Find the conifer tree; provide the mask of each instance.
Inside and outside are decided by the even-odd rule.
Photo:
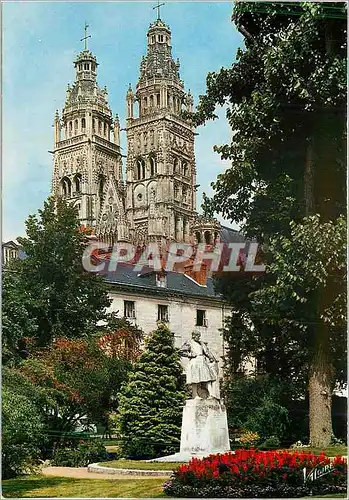
[[[123,439],[123,451],[126,456],[133,458],[151,458],[174,453],[179,450],[182,414],[182,408],[184,401],[184,395],[183,370],[180,363],[178,351],[174,346],[174,340],[173,335],[165,325],[159,324],[158,328],[145,340],[145,350],[135,364],[127,382],[123,386],[119,395],[120,429]]]

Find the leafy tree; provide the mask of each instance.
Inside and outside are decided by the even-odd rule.
[[[223,159],[230,159],[232,164],[213,184],[214,194],[210,203],[205,199],[205,212],[215,211],[241,225],[246,235],[266,244],[266,250],[271,237],[276,234],[290,235],[290,221],[301,222],[304,216],[319,214],[322,222],[335,221],[345,210],[345,198],[346,70],[346,3],[301,3],[297,4],[240,2],[234,8],[233,19],[238,29],[244,35],[245,48],[237,51],[237,62],[230,67],[208,75],[206,95],[201,97],[197,112],[192,118],[197,125],[215,117],[215,105],[228,105],[227,118],[234,132],[231,144],[214,147]],[[270,353],[277,354],[274,364],[269,363],[269,368],[282,370],[283,352],[292,353],[293,374],[297,374],[299,366],[310,375],[310,440],[322,447],[329,443],[331,411],[329,400],[320,396],[321,392],[329,393],[332,378],[340,379],[340,373],[333,375],[331,364],[324,361],[323,352],[329,352],[334,341],[331,324],[321,321],[316,325],[316,342],[310,342],[310,336],[301,337],[299,328],[293,323],[265,321],[265,309],[252,304],[250,294],[242,292],[246,300],[236,298],[247,282],[231,286],[226,282],[220,285],[236,311],[254,324],[254,339],[263,339],[267,361],[271,359]],[[319,283],[312,306],[317,308],[317,317],[323,316],[342,289],[342,279],[327,273],[325,283]],[[247,286],[248,292],[272,286],[273,275],[252,280]],[[302,312],[302,323],[308,325],[314,313],[308,303]],[[304,261],[313,261],[312,249],[308,248],[303,255]],[[288,314],[298,318],[299,306],[297,302]],[[300,348],[294,349],[300,339],[306,355],[305,360]],[[325,433],[322,424],[322,418],[314,418],[316,410],[325,419]],[[334,329],[341,331],[341,320]],[[283,340],[275,341],[279,331]],[[306,364],[312,351],[311,365]],[[236,315],[232,320],[237,325],[239,321]],[[285,307],[285,301],[281,301],[280,307]]]
[[[103,424],[107,427],[109,413],[116,410],[118,402],[117,394],[131,367],[131,363],[135,358],[138,351],[141,335],[141,331],[123,321],[123,328],[112,333],[87,339],[77,339],[57,338],[50,347],[36,349],[31,357],[22,363],[17,370],[23,375],[36,387],[42,390],[50,401],[42,410],[45,415],[45,421],[53,436],[56,446],[60,446],[65,433],[73,431],[78,421],[86,417],[90,422]],[[129,348],[133,341],[134,349]]]
[[[37,331],[36,319],[30,316],[29,312],[32,306],[33,299],[26,291],[23,281],[18,273],[5,269],[2,281],[2,359],[4,364],[11,364],[18,363],[21,359],[26,357],[27,353],[25,343],[25,339],[35,336]]]
[[[145,340],[145,350],[135,364],[127,382],[123,387],[119,395],[119,419],[120,431],[124,440],[124,454],[136,458],[151,457],[174,453],[178,449],[181,429],[182,407],[184,400],[184,392],[181,366],[178,353],[174,346],[173,335],[165,325],[160,324],[157,329]]]
[[[15,261],[6,272],[4,302],[6,329],[5,342],[12,350],[16,347],[13,343],[22,336],[34,336],[40,346],[50,345],[55,337],[64,336],[68,338],[85,337],[98,330],[97,323],[108,320],[106,309],[110,304],[105,283],[102,278],[84,270],[82,263],[82,255],[88,244],[85,232],[81,231],[76,209],[61,199],[51,197],[44,204],[44,208],[38,211],[38,215],[31,215],[26,222],[26,237],[18,239],[26,255],[25,259]],[[20,314],[17,318],[13,311],[24,296],[24,300],[19,310]]]
[[[293,331],[298,333],[297,337],[289,338],[289,342],[295,343],[301,337],[306,340],[305,362],[309,372],[310,424],[310,441],[315,446],[321,446],[324,440],[330,442],[332,435],[331,402],[335,382],[346,382],[346,363],[344,354],[346,349],[346,225],[343,218],[321,224],[319,215],[305,218],[302,224],[291,222],[291,235],[278,237],[272,240],[269,249],[273,257],[272,262],[268,267],[267,272],[273,275],[275,279],[271,284],[262,288],[251,294],[253,304],[258,315],[263,311],[265,322],[276,325],[291,325]],[[329,277],[336,277],[336,284],[334,288]]]
[[[215,105],[228,105],[227,118],[234,132],[231,144],[214,147],[223,159],[231,159],[232,165],[213,182],[214,195],[211,201],[213,210],[240,224],[247,235],[261,240],[271,234],[289,232],[289,221],[300,219],[305,215],[318,212],[324,217],[336,218],[345,208],[345,179],[346,79],[346,4],[340,3],[333,5],[336,15],[329,19],[327,14],[328,4],[314,3],[302,3],[298,6],[276,3],[264,4],[239,2],[234,9],[233,19],[238,30],[244,34],[246,48],[238,50],[236,63],[230,68],[223,68],[217,73],[208,73],[206,96],[201,96],[197,112],[193,118],[197,125],[215,117]]]
[[[224,389],[230,393],[227,399],[227,407],[228,411],[229,425],[234,428],[256,432],[263,439],[275,436],[282,440],[287,436],[288,426],[289,422],[288,411],[284,405],[288,403],[288,389],[285,383],[278,381],[268,375],[260,375],[253,377],[240,377],[230,381]]]

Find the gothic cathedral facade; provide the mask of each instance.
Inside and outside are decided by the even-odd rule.
[[[190,92],[186,92],[179,74],[179,61],[174,61],[171,51],[171,30],[159,17],[149,28],[147,35],[147,54],[141,59],[139,79],[134,93],[130,84],[126,97],[127,110],[126,121],[127,146],[126,173],[124,181],[120,137],[120,123],[117,115],[113,116],[108,101],[108,93],[106,88],[101,89],[97,83],[97,59],[87,48],[79,54],[75,62],[76,78],[71,88],[68,84],[65,103],[61,116],[56,112],[54,124],[54,162],[52,190],[55,195],[62,196],[78,207],[81,224],[92,227],[96,236],[107,243],[128,242],[140,245],[149,242],[156,242],[162,245],[173,241],[180,242],[213,244],[219,240],[220,226],[216,220],[203,217],[196,212],[196,168],[194,148],[195,130],[183,111],[191,112],[193,108],[193,98]]]

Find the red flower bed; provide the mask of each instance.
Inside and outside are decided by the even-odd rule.
[[[275,490],[279,493],[280,487],[285,490],[285,486],[293,488],[299,488],[299,492],[303,494],[306,488],[313,488],[316,482],[316,489],[320,484],[342,485],[345,479],[347,463],[342,457],[336,457],[333,461],[323,453],[319,455],[305,452],[271,451],[264,452],[252,449],[248,450],[238,450],[234,453],[212,455],[202,459],[193,459],[186,465],[181,465],[174,473],[170,481],[166,483],[164,491],[177,497],[176,492],[183,496],[183,489],[193,496],[207,496],[203,494],[196,495],[196,489],[208,488],[208,496],[215,492],[211,488],[223,488],[222,493],[227,494],[227,486],[235,495],[245,488],[249,494],[253,494],[253,487],[264,488]],[[303,481],[315,467],[329,465],[331,462],[335,470],[314,481]],[[263,496],[259,489],[258,496]],[[244,497],[243,493],[237,496]]]

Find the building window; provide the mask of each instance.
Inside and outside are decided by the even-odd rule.
[[[156,172],[156,168],[155,159],[152,157],[150,157],[150,174],[152,177],[155,176]]]
[[[166,288],[166,275],[163,273],[157,273],[156,276],[156,285],[157,287],[161,287]]]
[[[187,177],[188,175],[188,165],[186,161],[182,162],[182,165],[183,175]]]
[[[81,174],[76,174],[74,178],[75,186],[75,192],[78,193],[81,191]]]
[[[197,310],[196,321],[196,326],[202,326],[207,327],[208,325],[206,315],[206,311],[204,310]]]
[[[125,299],[124,304],[124,317],[129,318],[135,318],[135,302],[133,301],[126,301]]]
[[[85,118],[82,118],[81,125],[83,131],[85,131],[86,126],[86,122]]]
[[[205,231],[204,236],[206,245],[207,244],[211,244],[211,233],[209,231]]]
[[[159,42],[163,42],[164,40],[164,39],[163,35],[158,35],[158,40]]]
[[[168,306],[166,305],[160,305],[159,303],[158,308],[158,321],[168,322],[169,321],[168,316]]]

